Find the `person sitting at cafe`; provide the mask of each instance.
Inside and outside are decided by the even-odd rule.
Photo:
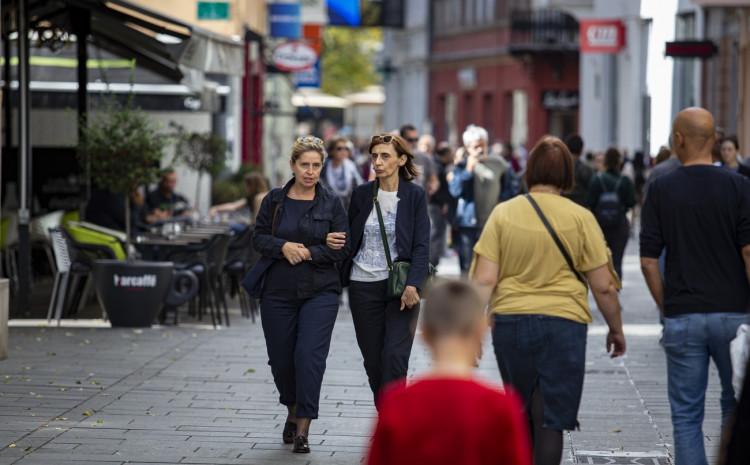
[[[93,188],[91,194],[91,196],[86,206],[84,218],[88,222],[110,229],[120,231],[126,231],[126,201],[125,194],[119,193],[114,193],[106,189],[100,188]],[[131,235],[145,228],[144,219],[148,224],[150,215],[145,215],[143,211],[144,205],[144,199],[142,193],[136,189],[130,195],[130,215]],[[151,222],[156,221],[154,217]]]
[[[169,169],[163,172],[161,179],[156,189],[152,191],[146,196],[147,222],[152,223],[185,216],[191,213],[191,209],[186,197],[180,194],[175,191],[177,183],[177,174],[173,169]]]
[[[269,185],[267,180],[261,173],[255,172],[250,172],[245,175],[244,180],[246,191],[246,196],[233,202],[226,203],[213,206],[209,209],[209,216],[212,217],[218,214],[236,212],[246,208],[249,210],[251,221],[254,221],[263,199],[269,190]]]

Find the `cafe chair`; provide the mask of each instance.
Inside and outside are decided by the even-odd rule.
[[[124,249],[117,244],[118,248],[111,242],[113,238],[101,237],[100,233],[91,232],[71,223],[67,228],[60,228],[68,247],[70,262],[70,277],[72,281],[69,286],[73,293],[73,297],[69,306],[71,310],[75,308],[75,312],[81,311],[88,301],[93,287],[93,278],[92,273],[94,261],[101,259],[124,259]],[[77,292],[83,281],[83,291]]]
[[[50,270],[54,272],[56,265],[55,257],[53,251],[52,242],[49,231],[54,228],[59,227],[62,223],[64,212],[63,210],[48,213],[32,219],[29,226],[32,246],[43,250],[48,260],[50,266]]]
[[[255,251],[252,244],[253,226],[249,224],[244,230],[233,238],[229,245],[227,257],[224,267],[224,274],[229,284],[229,294],[231,298],[238,297],[242,316],[246,318],[252,318],[253,324],[259,311],[256,300],[250,297],[244,290],[241,285],[242,280],[248,271],[260,256]]]

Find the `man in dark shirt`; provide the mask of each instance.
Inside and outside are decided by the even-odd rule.
[[[575,159],[575,181],[573,190],[565,195],[567,197],[582,206],[588,208],[587,197],[591,181],[595,173],[593,169],[581,159],[584,144],[582,139],[577,133],[566,138],[565,143],[568,148]]]
[[[712,165],[711,151],[715,138],[713,117],[705,109],[690,108],[680,112],[674,122],[672,134],[673,148],[683,166],[653,181],[643,206],[640,245],[642,270],[650,291],[664,317],[663,343],[667,358],[668,391],[674,432],[675,462],[681,465],[707,465],[702,426],[710,356],[717,367],[722,387],[721,399],[722,417],[725,422],[735,406],[729,343],[734,338],[739,325],[747,321],[748,302],[750,298],[750,181],[731,171]],[[665,247],[667,252],[664,281],[659,271],[658,258]]]
[[[183,195],[175,192],[177,181],[177,176],[173,169],[164,172],[157,188],[149,193],[146,198],[146,205],[150,220],[164,220],[189,214],[191,209],[187,200]]]

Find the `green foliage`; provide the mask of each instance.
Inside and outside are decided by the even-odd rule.
[[[241,166],[240,170],[225,179],[215,180],[212,184],[212,205],[220,204],[234,201],[246,196],[244,177],[247,173],[258,170],[256,166],[248,163]]]
[[[212,133],[206,133],[188,132],[181,126],[173,123],[172,125],[175,129],[176,142],[175,153],[175,161],[183,164],[201,174],[205,173],[215,177],[219,175],[226,165],[228,145],[226,140]]]
[[[368,86],[380,83],[380,77],[376,70],[374,62],[378,48],[382,46],[382,33],[380,29],[370,28],[361,29],[337,27],[326,27],[323,35],[324,47],[321,65],[322,90],[327,93],[335,95],[341,95],[362,90]]]
[[[127,194],[138,186],[156,181],[159,176],[163,151],[168,142],[168,137],[159,133],[157,124],[141,110],[129,107],[119,107],[113,104],[108,106],[100,113],[93,114],[89,119],[88,125],[83,130],[83,135],[78,147],[79,159],[83,167],[90,166],[92,180],[97,186],[105,187],[112,192]]]

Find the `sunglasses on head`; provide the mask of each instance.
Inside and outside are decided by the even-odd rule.
[[[392,142],[394,137],[391,135],[376,135],[372,137],[371,142],[372,143],[390,143]]]
[[[324,143],[320,138],[313,136],[303,136],[305,137],[300,137],[297,139],[297,143],[311,144],[318,145],[322,146]]]

